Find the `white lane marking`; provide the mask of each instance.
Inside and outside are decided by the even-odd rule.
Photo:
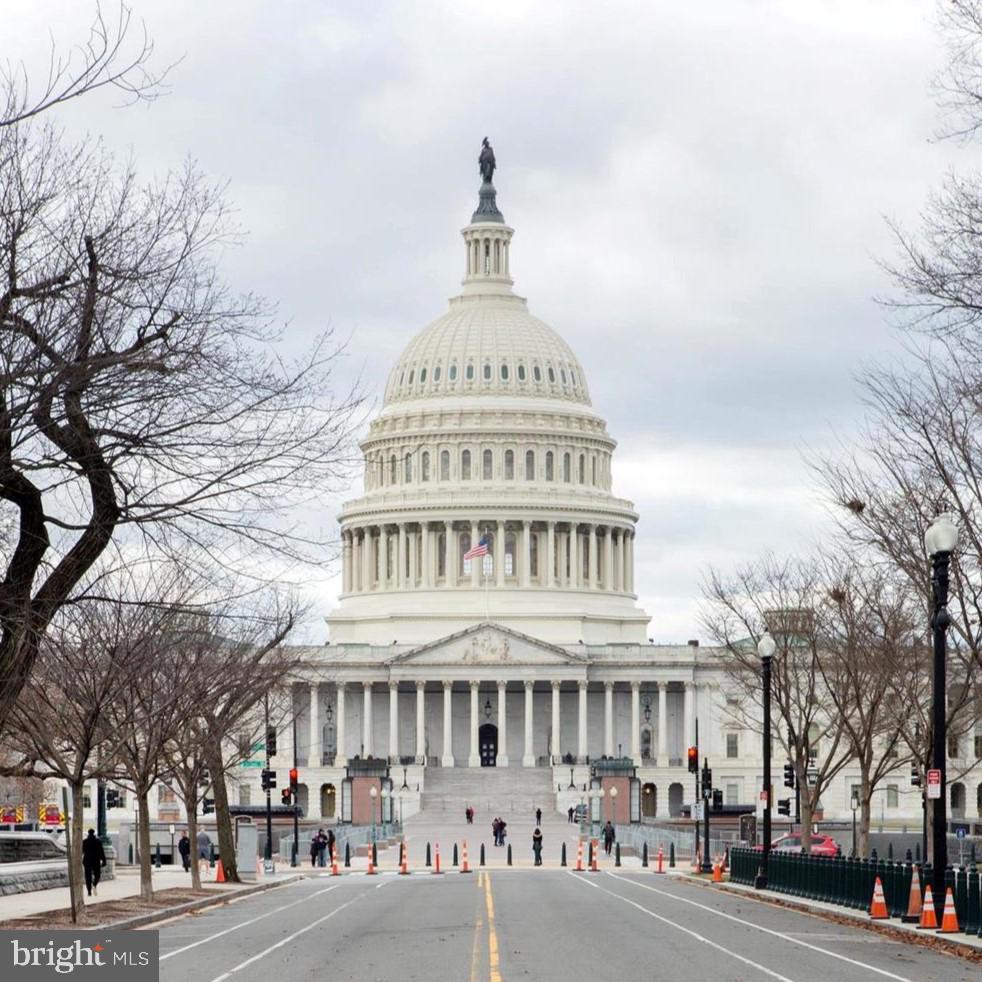
[[[213,982],[223,982],[237,972],[258,961],[274,951],[293,941],[297,938],[328,920],[360,899],[365,894],[360,894],[321,917],[273,945],[263,950],[210,981]],[[384,881],[375,888],[378,889],[385,885]]]
[[[671,927],[676,929],[746,965],[756,969],[764,974],[781,982],[793,982],[795,981],[743,956],[736,952],[721,945],[691,929],[685,927],[646,908],[632,900],[614,892],[601,887],[593,881],[571,871],[570,874],[573,878],[624,902],[653,918]]]
[[[682,902],[715,915],[772,936],[803,947],[898,982],[914,982],[908,978],[815,945],[809,943],[790,934],[771,929],[736,916],[705,905],[684,897],[657,889],[608,872],[608,876],[626,883],[633,883],[637,886],[673,900]],[[756,898],[750,897],[751,902]]]
[[[262,914],[234,925],[224,930],[205,936],[194,942],[161,955],[159,959],[161,961],[187,951],[207,942],[214,940],[237,930],[255,923],[265,918],[295,906],[308,900],[337,888],[341,884],[336,884],[328,888],[314,892],[295,901],[281,906]]]

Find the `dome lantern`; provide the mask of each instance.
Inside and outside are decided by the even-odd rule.
[[[473,213],[470,224],[462,230],[466,248],[465,276],[462,282],[464,295],[512,294],[513,281],[510,277],[509,260],[510,243],[514,230],[506,225],[496,202],[496,191],[492,179],[496,164],[493,150],[485,136],[478,161],[482,179],[477,210]]]

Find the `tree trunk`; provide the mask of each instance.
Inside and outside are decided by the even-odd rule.
[[[150,820],[147,788],[136,790],[138,805],[138,824],[137,835],[139,850],[141,890],[142,899],[149,902],[153,900],[153,893],[150,836]]]
[[[860,800],[860,815],[857,836],[857,852],[860,857],[868,857],[870,852],[871,801],[873,790],[869,783],[868,772],[864,769],[861,773]]]
[[[193,782],[189,782],[186,786],[182,783],[182,795],[187,817],[188,836],[191,844],[191,877],[192,889],[201,890],[201,883],[197,841],[198,829],[196,812],[198,803],[197,785]]]
[[[85,906],[83,888],[84,884],[82,858],[83,829],[84,825],[83,802],[84,781],[71,782],[70,788],[72,801],[72,806],[69,863],[70,867],[69,885],[70,893],[70,905],[74,923],[85,919]]]
[[[802,852],[806,854],[810,854],[811,846],[811,836],[812,816],[813,812],[812,805],[812,792],[802,788],[801,799],[801,821],[800,834],[801,838]]]
[[[238,876],[235,855],[235,845],[225,780],[224,765],[219,742],[210,737],[205,741],[204,749],[213,789],[220,856],[227,881],[236,883],[241,882]]]

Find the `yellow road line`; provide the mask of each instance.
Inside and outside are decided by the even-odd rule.
[[[499,970],[498,942],[494,925],[494,906],[489,873],[484,874],[485,895],[488,924],[489,982],[501,982],[501,976]]]

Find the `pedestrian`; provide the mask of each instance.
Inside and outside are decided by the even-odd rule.
[[[106,858],[102,843],[96,836],[94,829],[89,829],[87,836],[82,843],[82,858],[87,895],[97,894],[97,888],[101,875],[101,869],[106,863]]]
[[[178,850],[181,857],[183,868],[185,872],[190,872],[190,860],[191,844],[188,835],[187,830],[184,830],[178,844]]]
[[[311,837],[310,848],[310,858],[311,868],[316,867],[320,848],[320,833],[318,832]]]
[[[532,845],[534,857],[534,866],[542,866],[541,855],[543,837],[540,828],[536,827],[533,834],[533,840]]]
[[[326,850],[327,856],[330,862],[333,863],[336,844],[336,837],[333,829],[329,829],[327,834],[326,843]]]
[[[500,832],[499,828],[501,820],[496,817],[492,820],[493,843],[496,847],[500,845]]]
[[[325,855],[327,847],[327,837],[323,829],[318,829],[318,864],[321,868],[325,866]]]
[[[615,831],[610,821],[608,820],[603,829],[603,833],[605,852],[610,857],[615,838]]]
[[[542,819],[542,811],[540,807],[537,807],[536,812],[536,825],[541,827]]]
[[[503,819],[499,818],[499,843],[503,848],[505,845],[506,829],[507,823]]]
[[[211,858],[211,849],[212,843],[209,835],[202,829],[198,834],[196,843],[198,857],[199,871],[206,873],[209,867]]]
[[[572,805],[568,809],[568,822],[573,824],[574,820],[574,809]]]

